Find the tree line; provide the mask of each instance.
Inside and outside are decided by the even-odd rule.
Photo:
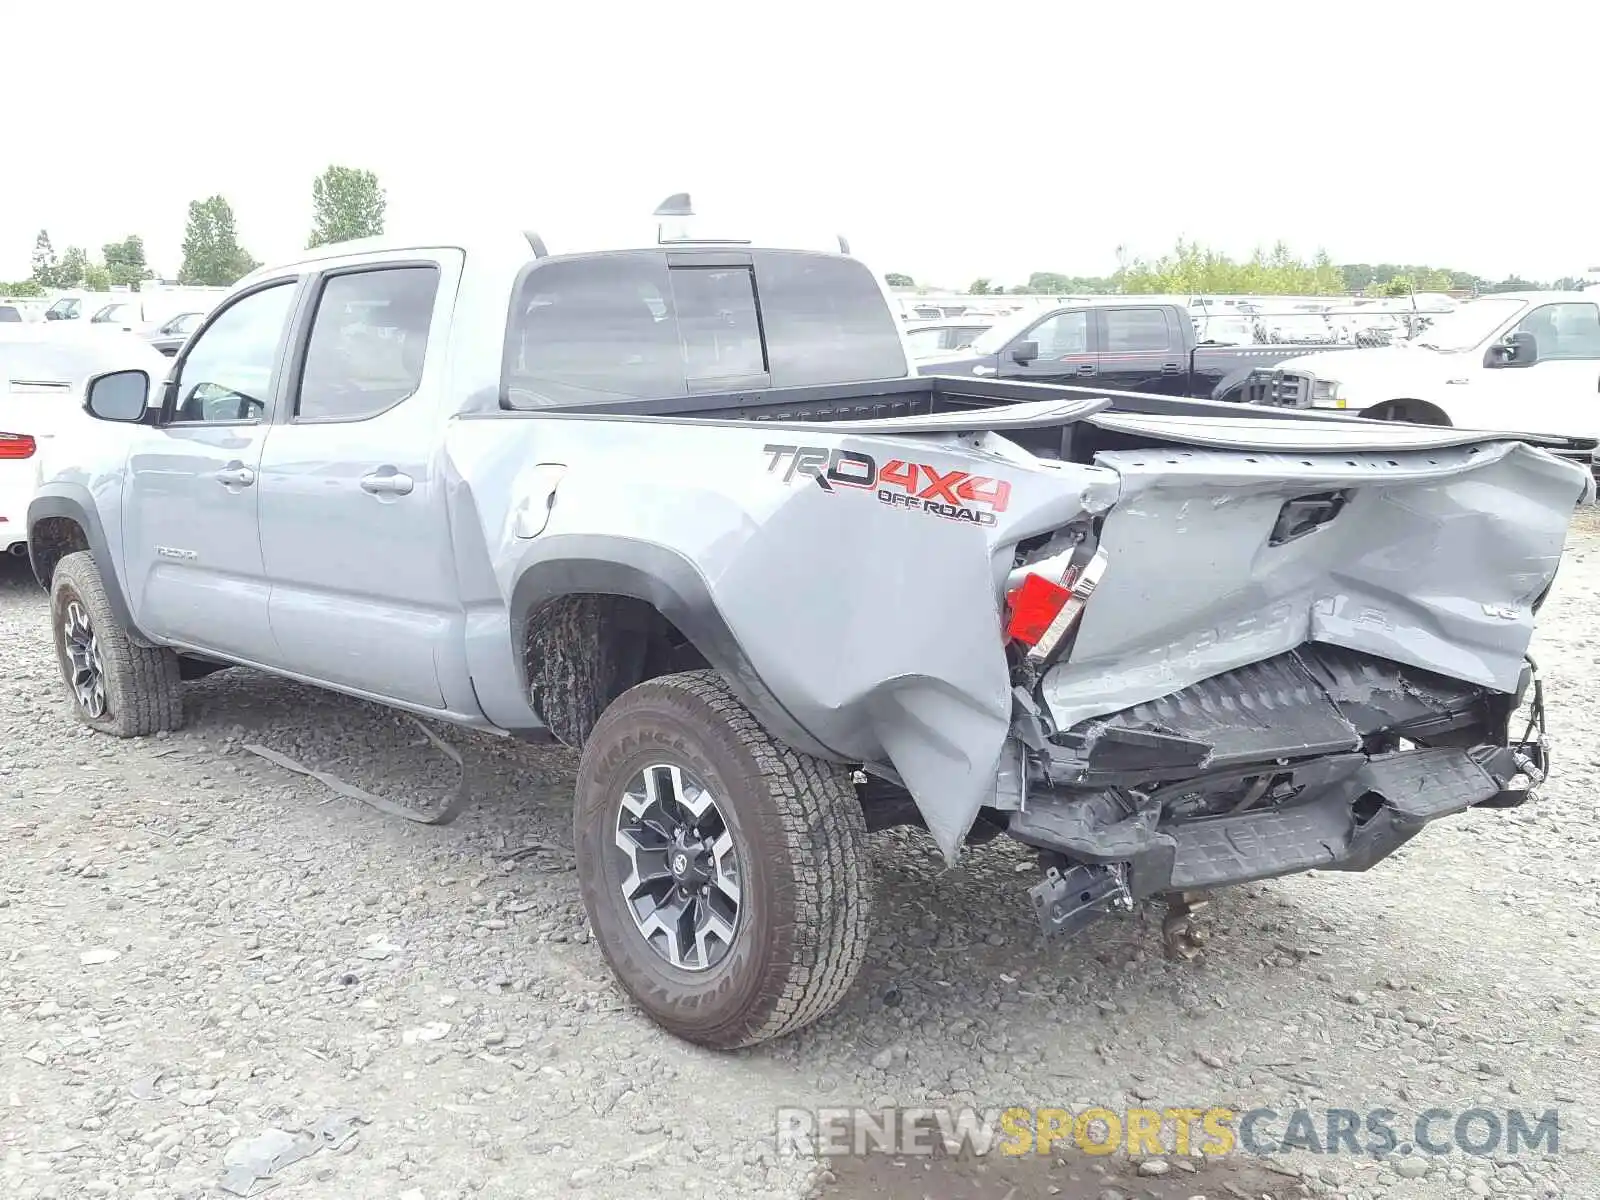
[[[0,295],[37,296],[53,289],[107,290],[114,285],[138,291],[141,284],[158,276],[147,262],[143,239],[136,233],[103,246],[97,261],[81,246],[69,246],[57,254],[47,230],[40,230],[33,248],[30,278],[12,283],[0,282]],[[233,210],[226,198],[219,194],[189,203],[177,282],[182,285],[229,286],[261,264],[240,244]],[[313,219],[307,248],[383,233],[387,197],[373,171],[331,164],[312,183]]]
[[[1282,242],[1240,261],[1193,242],[1180,240],[1170,254],[1151,259],[1131,257],[1119,250],[1117,270],[1106,276],[1083,276],[1044,271],[1032,273],[1025,282],[1009,286],[998,285],[990,278],[975,279],[965,291],[972,295],[1025,294],[1225,294],[1405,296],[1415,293],[1464,291],[1477,294],[1517,291],[1577,289],[1582,280],[1574,275],[1547,282],[1533,281],[1515,274],[1496,281],[1458,269],[1406,264],[1336,264],[1321,250],[1307,261],[1298,257]],[[890,287],[913,288],[917,286],[911,275],[891,272],[884,277]]]

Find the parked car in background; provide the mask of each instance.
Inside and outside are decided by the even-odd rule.
[[[1045,383],[1067,383],[1178,396],[1235,401],[1244,398],[1243,391],[1257,368],[1272,365],[1296,353],[1290,346],[1199,344],[1188,305],[1109,297],[1082,299],[1063,306],[1024,310],[998,322],[964,350],[918,360],[915,365],[922,374],[985,377]]]
[[[0,303],[0,323],[24,323],[26,319],[21,308],[13,304]]]
[[[1404,341],[1410,335],[1410,328],[1404,316],[1391,313],[1380,313],[1369,316],[1363,316],[1354,321],[1354,339],[1358,347],[1371,348],[1386,346]]]
[[[207,314],[202,311],[180,313],[159,325],[147,335],[147,339],[154,348],[164,355],[171,357],[176,355],[189,336],[200,326]]]
[[[1340,344],[1338,334],[1326,315],[1313,312],[1270,315],[1264,318],[1267,341],[1274,344],[1325,345]]]
[[[47,451],[57,451],[61,439],[77,432],[89,437],[104,436],[103,426],[89,419],[82,409],[86,380],[98,373],[123,367],[162,370],[167,362],[141,339],[128,334],[37,322],[0,324],[0,550],[20,555],[26,551],[26,511]]]
[[[1251,397],[1258,402],[1282,407],[1354,410],[1367,417],[1471,428],[1592,437],[1600,433],[1600,297],[1591,292],[1528,292],[1484,296],[1436,316],[1429,326],[1404,343],[1332,355],[1317,353],[1285,359],[1263,374]]]
[[[1201,315],[1194,318],[1197,345],[1254,345],[1260,341],[1256,320],[1246,315],[1227,314],[1218,316]]]
[[[993,318],[956,318],[911,322],[905,326],[907,344],[913,360],[942,353],[962,350],[968,347],[976,337],[994,324]]]

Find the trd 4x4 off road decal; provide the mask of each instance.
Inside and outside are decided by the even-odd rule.
[[[813,479],[824,492],[833,493],[838,489],[875,490],[877,499],[884,504],[925,512],[948,519],[989,526],[996,523],[996,514],[1006,510],[1011,489],[1009,482],[962,471],[944,471],[929,464],[893,459],[880,466],[870,454],[833,448],[769,444],[762,449],[771,456],[767,468],[772,474],[782,470],[783,483],[791,483],[797,475]]]

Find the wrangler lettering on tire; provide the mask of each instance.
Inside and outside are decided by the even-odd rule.
[[[870,889],[864,850],[866,823],[847,768],[794,752],[769,736],[714,671],[694,671],[657,678],[624,692],[603,714],[585,746],[578,777],[575,840],[580,888],[599,945],[622,984],[651,1017],[675,1034],[713,1049],[747,1046],[792,1032],[818,1019],[841,1002],[864,960],[869,934]]]

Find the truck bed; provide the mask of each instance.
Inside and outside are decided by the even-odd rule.
[[[1308,447],[1349,450],[1454,445],[1486,440],[1521,440],[1588,465],[1600,439],[1478,431],[1370,420],[1343,413],[1271,408],[1144,393],[971,378],[922,376],[906,379],[811,387],[736,391],[617,401],[563,408],[517,409],[524,413],[568,412],[594,416],[671,418],[677,421],[807,423],[825,422],[874,423],[968,413],[977,415],[1008,406],[1037,406],[1042,416],[1032,427],[1007,427],[1006,436],[1036,455],[1088,463],[1100,452],[1166,443],[1284,450]]]

